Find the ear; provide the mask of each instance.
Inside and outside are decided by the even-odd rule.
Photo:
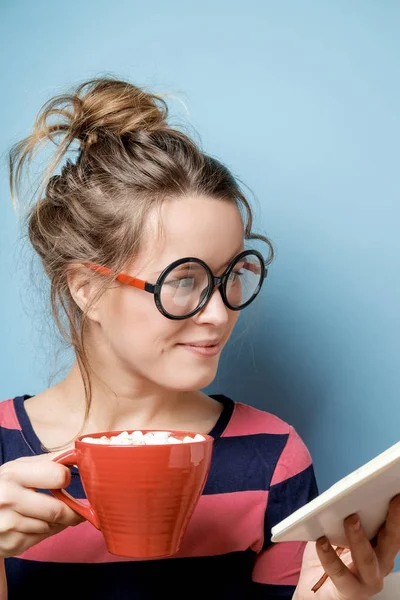
[[[82,311],[86,313],[88,318],[99,323],[98,307],[100,299],[96,299],[99,289],[99,280],[88,268],[81,264],[75,264],[68,267],[67,276],[67,280],[70,293],[73,299]]]

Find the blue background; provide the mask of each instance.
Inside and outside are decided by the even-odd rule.
[[[58,344],[49,326],[45,282],[36,274],[30,279],[29,251],[22,242],[20,228],[9,198],[6,153],[11,144],[27,133],[41,104],[51,96],[88,77],[110,73],[176,97],[170,101],[173,118],[188,123],[198,132],[206,150],[223,160],[249,189],[249,199],[255,203],[258,226],[270,236],[278,252],[259,302],[243,315],[223,358],[219,375],[209,390],[229,394],[236,399],[271,411],[294,424],[312,452],[321,491],[399,439],[400,335],[399,141],[400,137],[399,97],[400,5],[397,1],[266,1],[204,0],[198,3],[175,0],[153,2],[74,0],[68,2],[7,0],[0,6],[0,50],[1,72],[0,121],[2,161],[0,175],[1,211],[0,234],[0,368],[2,397],[37,392],[61,376],[68,354],[57,355]]]

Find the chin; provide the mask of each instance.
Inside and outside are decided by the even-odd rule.
[[[209,368],[201,373],[201,369],[193,369],[191,372],[183,370],[177,373],[177,377],[171,383],[169,387],[181,391],[189,391],[202,389],[210,385],[214,380],[216,376],[218,364],[216,363],[215,368]]]

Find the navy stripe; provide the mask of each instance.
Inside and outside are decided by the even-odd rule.
[[[313,499],[318,495],[318,490],[313,466],[312,464],[303,471],[271,487],[269,491],[267,512],[265,522],[265,540],[264,549],[271,545],[271,528],[279,522]]]
[[[208,598],[221,600],[251,600],[249,592],[253,585],[251,581],[251,572],[255,554],[249,551],[210,557],[178,558],[148,561],[104,563],[90,564],[36,562],[14,558],[5,559],[9,591],[8,600],[18,600],[31,597],[34,589],[41,600],[54,600],[56,596],[93,600],[104,598],[123,600],[153,600],[162,594],[168,597]]]
[[[212,437],[217,438],[223,433],[231,419],[233,412],[235,404],[232,399],[224,395],[220,394],[211,394],[210,397],[218,401],[223,404],[223,410],[217,422],[209,433]]]
[[[289,585],[279,585],[265,584],[253,583],[250,599],[253,600],[292,600],[296,587]]]
[[[214,442],[213,459],[204,492],[205,495],[212,494],[256,490],[268,490],[278,460],[287,442],[288,434],[254,434],[250,435],[227,437],[221,437]]]
[[[22,431],[15,429],[9,429],[0,426],[1,458],[2,464],[20,457],[33,456],[35,453],[27,442],[27,441]]]
[[[32,396],[27,394],[22,396],[17,397],[13,400],[15,412],[20,425],[24,433],[25,438],[28,444],[31,448],[35,454],[43,453],[43,449],[37,436],[33,428],[24,406],[24,402]]]

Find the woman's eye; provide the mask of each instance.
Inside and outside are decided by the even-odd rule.
[[[191,287],[195,286],[194,285],[194,278],[190,277],[185,278],[169,280],[165,282],[167,285],[176,289],[181,289]]]
[[[244,272],[242,271],[232,271],[229,275],[229,276],[228,280],[231,282],[236,281],[237,279],[241,279],[239,278],[244,275]]]

